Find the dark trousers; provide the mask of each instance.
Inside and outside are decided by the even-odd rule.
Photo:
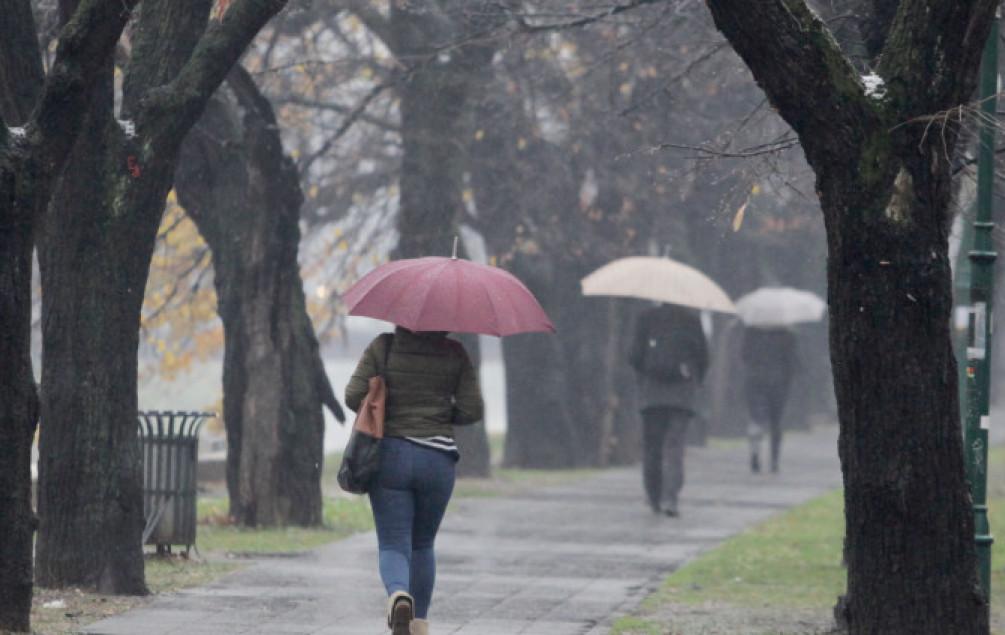
[[[789,381],[778,381],[776,382],[748,382],[746,388],[746,394],[748,406],[752,422],[748,429],[748,437],[750,441],[752,454],[758,454],[761,436],[765,427],[769,429],[770,439],[770,455],[773,468],[777,468],[779,460],[783,433],[782,419],[789,388]]]
[[[655,510],[668,506],[676,507],[678,495],[684,484],[684,456],[688,425],[692,416],[690,411],[667,406],[645,408],[642,412],[643,428],[643,483],[651,507]]]

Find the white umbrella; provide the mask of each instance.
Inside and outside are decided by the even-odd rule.
[[[605,296],[630,297],[680,305],[705,310],[734,313],[736,309],[726,293],[710,278],[695,268],[667,258],[649,257],[627,257],[610,262],[581,280],[583,294],[589,296]]]
[[[736,311],[742,321],[748,326],[761,327],[780,327],[821,320],[827,309],[827,303],[814,293],[789,287],[763,287],[740,298],[736,303]]]

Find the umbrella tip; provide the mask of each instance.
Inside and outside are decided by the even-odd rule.
[[[456,260],[457,258],[458,241],[458,237],[459,236],[455,235],[453,241],[452,259]]]

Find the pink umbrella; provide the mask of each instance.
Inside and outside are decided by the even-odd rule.
[[[352,286],[343,296],[351,315],[366,316],[391,322],[414,331],[443,331],[486,334],[500,336],[526,332],[555,332],[554,326],[534,296],[516,277],[501,269],[455,258],[427,257],[392,261],[373,270]]]

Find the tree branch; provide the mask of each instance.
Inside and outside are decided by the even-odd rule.
[[[714,56],[727,46],[727,42],[723,41],[715,44],[711,46],[704,52],[693,59],[679,72],[663,83],[657,88],[649,92],[626,107],[617,114],[620,116],[626,116],[650,103],[655,97],[688,75],[699,66]]]
[[[328,138],[322,146],[307,159],[300,168],[301,174],[306,175],[315,161],[325,155],[331,148],[352,126],[363,114],[370,104],[375,99],[384,91],[399,82],[410,76],[414,69],[410,69],[407,72],[393,76],[389,79],[373,87],[347,115],[333,135]]]
[[[0,0],[0,15],[4,16],[0,21],[0,114],[13,125],[23,125],[28,119],[42,89],[45,79],[38,43],[36,27],[29,0]]]
[[[138,9],[138,17],[132,36],[132,49],[124,75],[123,84],[122,117],[129,120],[135,116],[141,100],[150,89],[166,85],[176,78],[206,30],[213,4],[213,0],[188,0],[182,4],[174,0],[143,0]]]
[[[808,8],[803,0],[761,0],[753,12],[747,0],[707,0],[716,24],[744,60],[772,104],[798,134],[810,163],[821,173],[833,159],[834,148],[847,147],[849,156],[856,156],[868,131],[881,129],[878,111],[869,101],[859,76],[826,27]]]
[[[53,66],[46,81],[41,97],[28,125],[28,135],[42,164],[54,177],[65,163],[86,116],[91,93],[88,89],[108,60],[138,0],[83,0],[72,18],[61,33]]]
[[[671,143],[662,143],[650,149],[651,152],[667,149],[675,149],[690,150],[698,153],[695,158],[701,159],[718,158],[735,158],[744,159],[779,153],[799,145],[799,140],[787,135],[778,140],[744,149],[735,151],[722,150],[706,146],[699,146]]]
[[[867,54],[871,60],[876,60],[880,55],[885,45],[895,16],[897,12],[898,4],[884,0],[863,0],[863,9],[869,14],[860,25]]]
[[[888,98],[896,110],[899,119],[905,120],[945,110],[969,100],[976,87],[977,74],[968,71],[977,67],[988,35],[991,19],[1000,0],[956,0],[952,2],[930,2],[926,0],[901,0],[879,63],[879,73],[886,81]]]
[[[199,41],[190,59],[181,70],[177,78],[168,85],[150,90],[142,99],[142,113],[137,122],[137,129],[152,140],[154,148],[176,146],[199,117],[209,99],[237,62],[248,45],[269,20],[287,4],[287,0],[236,0],[228,9],[220,22],[213,22]]]
[[[276,99],[275,101],[280,104],[286,104],[303,108],[314,109],[325,111],[331,111],[344,115],[348,115],[356,111],[356,107],[352,107],[337,103],[303,98],[294,94],[290,94]],[[400,130],[400,126],[391,121],[363,113],[359,115],[359,120],[364,121],[384,130],[395,132]]]
[[[644,6],[665,2],[669,0],[634,0],[624,5],[615,5],[604,11],[577,19],[568,21],[549,24],[532,25],[528,23],[523,15],[512,14],[521,32],[530,33],[554,32],[583,27],[623,13],[637,9]]]

